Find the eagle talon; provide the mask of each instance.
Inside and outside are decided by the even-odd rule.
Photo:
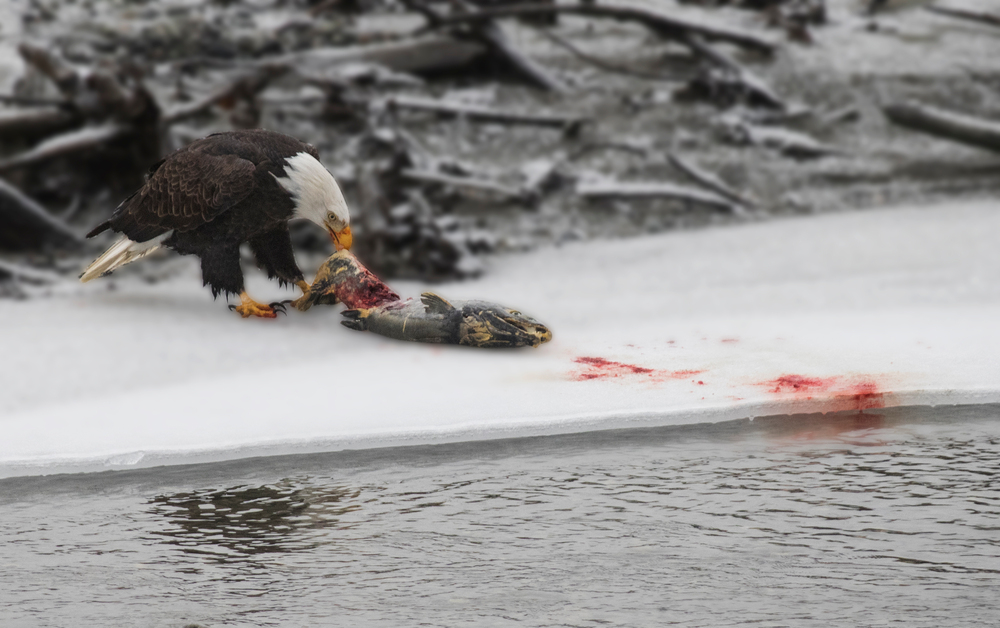
[[[276,312],[279,312],[287,315],[285,304],[282,300],[281,302],[273,302],[267,305],[271,308]]]
[[[247,318],[252,316],[262,318],[277,318],[277,313],[273,307],[255,302],[245,291],[240,294],[241,303],[237,306],[230,306],[230,309],[234,310],[244,318]]]

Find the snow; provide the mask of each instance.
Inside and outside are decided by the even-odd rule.
[[[605,242],[579,243],[496,260],[484,279],[432,288],[447,298],[486,298],[521,310],[551,327],[555,339],[537,349],[496,351],[402,343],[340,327],[338,308],[319,308],[273,320],[240,320],[201,288],[195,261],[185,260],[181,276],[151,286],[135,275],[57,289],[49,298],[0,302],[6,360],[0,368],[0,475],[174,464],[251,456],[558,433],[633,426],[676,425],[790,413],[850,411],[877,412],[880,406],[1000,403],[1000,246],[1000,208],[994,200],[929,207],[891,208],[795,218]],[[250,273],[249,290],[260,298],[279,297],[261,276]],[[427,287],[403,282],[393,285],[403,296],[414,296]]]

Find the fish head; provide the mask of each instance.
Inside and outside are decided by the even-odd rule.
[[[484,347],[518,347],[527,346],[536,347],[552,339],[551,331],[544,325],[533,318],[518,311],[497,304],[484,302],[469,302],[462,309],[462,323],[460,337],[460,344]]]

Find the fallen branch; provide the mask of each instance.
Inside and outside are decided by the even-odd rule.
[[[368,62],[381,65],[395,71],[413,73],[453,70],[468,65],[487,51],[481,43],[440,36],[425,36],[408,40],[371,45],[319,48],[263,59],[258,65],[286,65],[297,70],[321,74],[331,66],[351,62]]]
[[[19,280],[27,283],[43,285],[47,285],[61,282],[63,278],[56,274],[0,260],[0,279],[10,279]]]
[[[289,70],[289,66],[278,64],[269,64],[258,67],[255,71],[240,77],[205,97],[194,102],[179,107],[163,115],[161,119],[163,125],[169,125],[200,114],[220,103],[254,98],[260,92],[266,88],[272,80],[280,76]]]
[[[427,183],[437,184],[479,192],[484,192],[491,195],[517,200],[525,200],[525,192],[520,189],[507,186],[490,181],[468,177],[456,176],[412,169],[406,169],[401,172],[401,176],[406,179]]]
[[[561,127],[582,123],[585,119],[580,117],[554,114],[541,114],[514,112],[476,105],[411,96],[400,95],[388,99],[385,104],[391,108],[410,109],[434,112],[440,114],[455,116],[464,116],[472,120],[478,120],[486,122]]]
[[[751,99],[755,98],[762,104],[782,110],[788,109],[787,104],[761,79],[727,55],[709,45],[698,35],[688,34],[683,39],[683,43],[690,48],[692,52],[714,65],[731,73],[736,80],[744,88]]]
[[[36,244],[51,237],[64,242],[79,244],[84,240],[66,223],[50,214],[46,209],[12,185],[0,178],[0,244],[9,247],[18,248]]]
[[[451,0],[451,4],[460,11],[452,16],[446,16],[434,8],[419,0],[407,0],[405,4],[423,15],[433,27],[456,15],[462,16],[473,15],[480,16],[476,19],[465,22],[471,25],[472,34],[482,40],[494,55],[506,62],[509,67],[529,82],[543,89],[565,94],[569,88],[540,65],[522,53],[511,44],[504,29],[491,18],[482,15],[482,11],[464,0]]]
[[[24,168],[51,159],[73,153],[97,147],[109,141],[117,138],[131,131],[130,127],[115,123],[92,127],[86,127],[58,135],[42,142],[34,148],[9,159],[0,162],[0,173],[19,168]]]
[[[448,27],[462,24],[509,17],[538,16],[560,14],[572,14],[639,22],[663,37],[680,39],[690,34],[698,35],[710,41],[722,41],[768,54],[773,53],[777,46],[771,41],[750,33],[721,25],[714,25],[705,20],[692,21],[643,7],[623,5],[580,4],[574,5],[555,5],[522,4],[511,6],[478,10],[474,12],[454,14],[441,17],[429,26],[433,28]]]
[[[833,155],[841,155],[845,152],[833,146],[822,143],[805,134],[787,129],[758,126],[739,121],[723,123],[728,125],[728,130],[732,138],[739,143],[754,145],[777,151],[787,156],[797,159],[810,159]]]
[[[15,111],[0,111],[0,138],[34,136],[41,134],[46,134],[63,129],[79,121],[79,117],[59,107],[41,107],[32,109]]]
[[[719,178],[713,174],[708,172],[685,160],[675,153],[667,152],[668,159],[671,164],[694,181],[700,184],[737,204],[747,207],[754,207],[756,203],[732,189]]]
[[[487,21],[477,28],[478,33],[487,43],[496,54],[504,58],[510,66],[532,83],[544,89],[559,93],[564,93],[569,91],[565,84],[550,73],[511,44],[505,32],[499,25],[492,21]]]
[[[570,52],[580,59],[596,67],[606,71],[652,80],[665,81],[682,81],[689,80],[691,76],[668,75],[660,73],[643,71],[610,62],[591,55],[583,51],[567,40],[545,29],[539,28],[535,31]]]
[[[24,61],[35,68],[51,80],[57,87],[66,100],[73,100],[77,94],[80,83],[80,78],[77,72],[57,55],[45,48],[27,43],[23,43],[18,46],[18,51]]]
[[[989,121],[958,113],[910,102],[890,104],[882,107],[883,111],[889,120],[895,124],[946,139],[995,151],[1000,151],[1000,123]]]
[[[626,182],[610,181],[606,182],[578,183],[576,190],[577,194],[585,198],[606,198],[610,197],[627,198],[668,198],[697,203],[705,205],[735,213],[739,211],[733,202],[721,196],[698,189],[666,183],[640,182]]]
[[[933,6],[925,7],[926,10],[943,16],[970,21],[995,27],[1000,27],[1000,15],[984,12],[979,12],[960,9],[955,9]]]

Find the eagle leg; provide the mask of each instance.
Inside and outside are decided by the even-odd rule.
[[[237,312],[244,318],[252,316],[264,318],[277,318],[277,313],[273,307],[255,301],[244,291],[240,293],[241,305],[230,305],[229,308]]]
[[[249,244],[260,268],[266,271],[269,279],[278,279],[281,286],[294,283],[305,290],[309,287],[304,283],[302,272],[298,267],[294,257],[287,225],[283,225],[250,239]]]

